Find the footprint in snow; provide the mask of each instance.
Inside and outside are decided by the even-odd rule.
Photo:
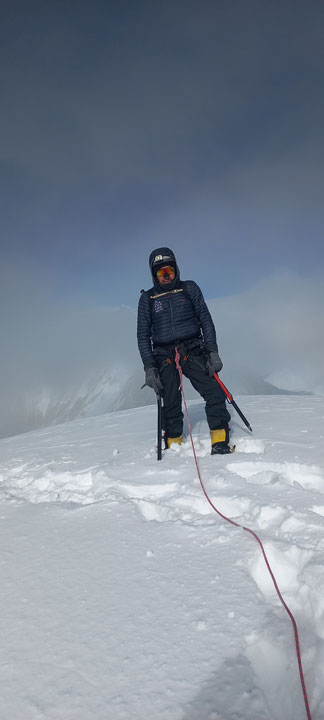
[[[173,494],[178,488],[178,484],[174,482],[172,483],[156,484],[146,484],[136,485],[132,484],[128,485],[119,485],[120,491],[127,497],[137,499],[157,500],[166,496]]]
[[[300,581],[300,575],[304,568],[312,559],[314,554],[314,550],[302,548],[295,544],[290,544],[287,548],[283,549],[271,542],[264,543],[265,551],[281,591],[286,597],[290,594],[294,608],[303,611],[304,598],[302,585]],[[275,588],[261,553],[257,549],[249,565],[250,573],[263,595],[277,601],[277,596]]]
[[[272,720],[281,720],[284,716],[286,719],[295,717],[295,710],[294,703],[289,693],[287,693],[287,683],[293,687],[295,681],[294,668],[292,665],[289,651],[279,639],[277,643],[269,638],[266,633],[260,633],[255,631],[246,636],[246,649],[245,654],[253,669],[259,687],[262,691],[266,700],[266,704],[271,708],[271,714]]]
[[[226,469],[244,478],[248,483],[259,484],[273,484],[276,482],[282,482],[293,487],[297,484],[301,487],[308,490],[316,490],[324,495],[324,477],[320,469],[316,466],[310,466],[292,462],[276,463],[261,461],[246,462],[245,463],[235,462],[227,464]]]
[[[256,439],[247,437],[242,437],[234,441],[235,445],[235,452],[241,452],[249,454],[250,453],[263,454],[265,450],[265,443],[261,440]]]

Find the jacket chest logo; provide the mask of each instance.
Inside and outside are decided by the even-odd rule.
[[[163,304],[161,300],[157,300],[157,298],[154,302],[154,311],[157,313],[163,310]]]

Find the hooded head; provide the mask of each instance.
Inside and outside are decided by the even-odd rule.
[[[152,251],[149,258],[149,264],[155,288],[161,289],[162,288],[167,291],[168,289],[172,290],[179,286],[180,280],[180,275],[175,256],[172,250],[166,247],[158,248]],[[171,281],[166,284],[160,283],[156,272],[164,266],[170,266],[174,268],[175,276]]]

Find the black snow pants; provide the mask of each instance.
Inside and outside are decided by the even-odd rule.
[[[185,345],[181,343],[178,347],[180,354],[180,365],[184,376],[188,378],[193,386],[205,401],[205,410],[208,424],[210,429],[227,429],[230,419],[230,415],[226,407],[225,395],[215,378],[209,376],[206,366],[206,357],[203,349],[199,346],[187,351]],[[167,357],[164,350],[163,355],[155,354],[163,387],[162,397],[164,402],[162,420],[163,429],[169,438],[182,436],[183,428],[182,396],[181,394],[179,374],[175,364],[175,347],[169,347]]]

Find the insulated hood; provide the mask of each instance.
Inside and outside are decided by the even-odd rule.
[[[156,277],[156,270],[164,265],[171,264],[175,266],[176,274],[175,279],[168,285],[168,289],[172,290],[179,286],[180,280],[180,274],[175,255],[171,249],[166,247],[161,247],[152,251],[149,258],[149,264],[155,289],[156,288],[161,289],[161,286],[158,281]]]

